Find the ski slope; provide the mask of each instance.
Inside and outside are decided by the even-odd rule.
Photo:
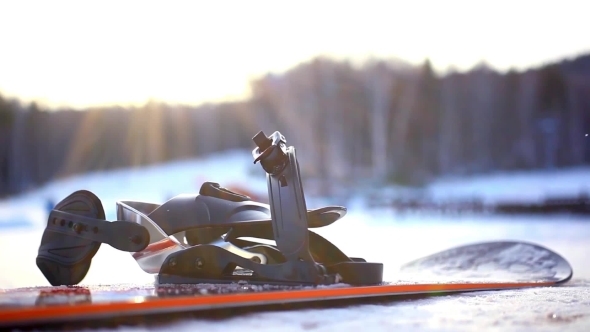
[[[386,209],[372,210],[364,207],[361,199],[357,199],[344,219],[317,231],[332,241],[348,255],[385,263],[385,280],[395,280],[397,265],[457,245],[480,241],[508,239],[536,242],[553,249],[568,259],[574,270],[574,280],[562,287],[475,293],[335,308],[246,314],[222,320],[189,319],[155,326],[124,327],[117,330],[234,331],[254,330],[259,331],[383,331],[401,330],[406,331],[590,331],[590,267],[586,260],[589,254],[590,222],[587,217],[565,215],[531,216],[462,215],[456,216],[432,215],[400,215]],[[18,287],[48,284],[36,267],[34,262],[46,218],[48,201],[55,203],[75,190],[86,189],[94,192],[101,198],[109,219],[114,217],[115,201],[125,199],[161,202],[176,194],[197,191],[203,181],[216,181],[224,186],[249,188],[252,192],[266,194],[265,176],[258,164],[253,166],[249,152],[231,151],[202,159],[183,161],[141,168],[90,174],[57,181],[31,192],[0,201],[0,267],[0,288]],[[504,174],[468,179],[444,179],[427,188],[434,196],[442,198],[475,195],[491,200],[512,199],[532,200],[547,194],[576,194],[590,187],[590,169],[579,168],[565,171],[515,174]],[[140,270],[131,255],[103,245],[93,260],[84,284],[137,283],[150,282],[154,278]],[[310,206],[322,204],[312,200]],[[347,205],[347,201],[330,203]]]
[[[430,185],[428,189],[432,197],[443,200],[454,198],[478,198],[485,203],[495,203],[501,201],[523,202],[540,201],[544,199],[549,195],[554,196],[569,196],[576,197],[581,194],[590,194],[590,167],[577,167],[559,171],[545,171],[500,173],[459,178],[450,177],[439,180]]]

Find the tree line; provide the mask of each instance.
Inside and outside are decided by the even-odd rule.
[[[590,54],[573,59],[526,70],[501,73],[483,65],[463,73],[436,74],[428,61],[419,67],[381,60],[373,60],[361,65],[319,57],[299,65],[280,75],[269,74],[251,82],[251,97],[242,101],[204,104],[197,106],[176,106],[153,102],[134,108],[112,107],[80,110],[66,109],[48,111],[34,103],[26,105],[19,101],[0,97],[0,195],[12,194],[33,188],[53,179],[86,172],[139,166],[199,156],[229,149],[253,149],[252,136],[262,129],[268,134],[279,129],[297,149],[302,169],[306,178],[341,183],[370,180],[419,185],[439,176],[482,173],[494,171],[543,169],[575,166],[590,163],[590,114]]]

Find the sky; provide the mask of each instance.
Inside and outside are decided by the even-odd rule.
[[[280,73],[319,55],[359,62],[367,58],[400,59],[417,65],[429,58],[437,70],[466,70],[484,61],[499,70],[522,69],[590,52],[589,23],[590,2],[565,0],[557,1],[419,1],[330,0],[320,1],[222,1],[126,1],[122,0],[78,1],[54,0],[50,1],[0,0],[0,95],[36,102],[48,107],[82,107],[114,105],[141,105],[150,100],[184,104],[195,104],[248,97],[250,81],[269,72]]]

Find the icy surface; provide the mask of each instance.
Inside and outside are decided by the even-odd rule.
[[[589,315],[590,295],[587,283],[575,283],[567,287],[511,291],[474,293],[438,297],[429,299],[400,301],[382,304],[353,306],[342,308],[303,310],[287,312],[250,314],[222,321],[186,321],[169,326],[176,331],[239,331],[255,330],[261,331],[428,331],[587,331],[590,323]],[[134,328],[139,332],[148,328]]]
[[[359,205],[349,205],[349,212],[344,219],[317,231],[349,255],[385,264],[384,279],[393,281],[399,278],[398,267],[409,261],[459,245],[482,241],[515,240],[534,242],[556,251],[570,262],[574,270],[574,278],[564,286],[557,287],[471,293],[325,309],[301,310],[246,314],[225,319],[188,319],[174,323],[133,327],[123,327],[114,330],[153,331],[313,331],[590,331],[590,268],[588,264],[590,225],[588,218],[564,215],[544,216],[523,216],[466,215],[452,216],[422,215],[399,215],[387,210],[368,210]],[[56,201],[79,189],[91,190],[101,198],[109,216],[113,218],[115,200],[130,199],[160,202],[182,192],[197,192],[202,181],[216,181],[224,185],[236,183],[259,192],[265,190],[264,175],[252,163],[249,153],[235,152],[204,160],[187,161],[135,170],[120,171],[72,178],[50,184],[39,190],[0,202],[0,288],[43,286],[49,285],[34,263],[46,215],[47,199]],[[490,199],[511,198],[534,199],[550,193],[561,194],[567,193],[576,194],[590,187],[590,170],[578,169],[569,171],[537,174],[498,175],[466,181],[448,180],[432,185],[431,190],[440,196],[477,194]],[[142,284],[153,282],[153,277],[144,273],[129,254],[103,245],[93,260],[84,285],[123,283]]]

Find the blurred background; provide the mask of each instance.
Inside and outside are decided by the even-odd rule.
[[[394,237],[400,246],[415,244],[411,259],[444,246],[490,237],[529,239],[554,245],[581,262],[590,230],[587,221],[590,212],[590,39],[587,35],[589,4],[566,0],[558,2],[526,1],[299,1],[291,3],[272,1],[159,2],[145,1],[4,1],[0,6],[0,238],[5,249],[26,237],[33,244],[14,258],[4,258],[4,264],[16,264],[26,279],[2,276],[0,287],[45,282],[32,263],[48,211],[60,200],[79,188],[94,191],[103,201],[108,217],[114,218],[114,201],[124,199],[162,201],[182,192],[197,192],[203,181],[214,181],[265,202],[266,196],[265,176],[259,165],[252,165],[253,136],[262,129],[267,135],[279,130],[297,150],[309,205],[334,204],[349,206],[349,221],[334,226],[334,234],[344,239],[365,226],[368,237],[379,230]],[[386,260],[391,258],[370,248],[360,249],[353,243],[346,246]],[[106,276],[94,269],[88,279],[104,281]],[[410,234],[423,242],[403,240]]]

